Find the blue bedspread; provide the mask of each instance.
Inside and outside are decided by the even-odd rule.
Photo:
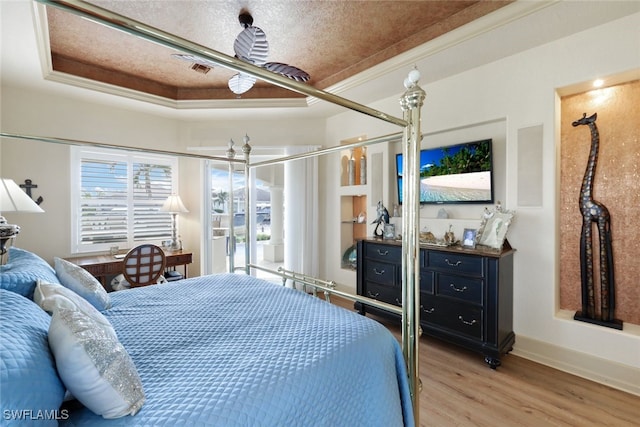
[[[115,328],[121,341],[134,360],[144,386],[146,402],[138,414],[114,420],[105,420],[85,409],[73,412],[61,425],[160,426],[304,426],[412,426],[413,420],[404,360],[397,340],[377,322],[298,291],[239,274],[224,274],[187,279],[183,281],[111,293],[113,307],[104,312]]]

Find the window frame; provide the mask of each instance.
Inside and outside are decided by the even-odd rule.
[[[167,212],[162,212],[162,222],[167,221],[166,234],[161,226],[162,237],[155,239],[135,239],[135,223],[133,215],[129,215],[126,224],[126,241],[97,243],[82,243],[83,234],[81,230],[83,201],[82,194],[82,162],[86,159],[96,159],[126,163],[127,172],[126,181],[126,200],[122,200],[126,206],[127,212],[134,212],[134,206],[147,203],[134,197],[133,172],[133,165],[141,163],[166,166],[171,169],[170,188],[168,194],[177,194],[179,169],[177,157],[157,154],[142,153],[124,150],[95,147],[71,146],[70,202],[71,208],[71,254],[109,251],[110,247],[116,245],[123,249],[131,248],[141,244],[149,243],[161,245],[163,241],[171,238],[171,214]],[[162,205],[163,201],[150,202],[152,206]]]

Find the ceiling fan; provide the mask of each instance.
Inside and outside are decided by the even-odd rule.
[[[310,79],[310,75],[306,72],[296,67],[286,64],[278,62],[267,62],[267,58],[269,49],[269,45],[263,30],[253,25],[253,18],[249,13],[241,12],[239,16],[239,22],[244,28],[235,40],[234,45],[235,57],[241,60],[263,68],[300,82],[305,82]],[[228,83],[230,90],[236,94],[240,95],[252,88],[256,81],[256,78],[247,74],[240,72],[231,77]],[[212,61],[207,60],[194,55],[180,54],[173,54],[174,57],[191,62],[192,64],[191,68],[204,74],[211,70],[217,64]]]

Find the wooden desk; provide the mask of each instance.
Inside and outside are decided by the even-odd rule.
[[[124,264],[122,258],[115,258],[109,254],[103,255],[94,255],[65,258],[66,260],[84,268],[101,281],[102,285],[107,289],[106,284],[106,277],[122,273]],[[192,253],[183,251],[173,251],[171,252],[165,252],[166,260],[166,268],[174,268],[178,266],[184,266],[184,277],[187,278],[187,265],[192,263]]]

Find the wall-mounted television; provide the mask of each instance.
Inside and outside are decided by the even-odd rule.
[[[492,139],[487,139],[460,144],[421,150],[420,155],[420,204],[426,204],[483,203],[492,204],[494,200],[492,146]],[[403,169],[403,156],[400,152],[396,157],[398,201],[401,205],[403,201],[402,187]]]

